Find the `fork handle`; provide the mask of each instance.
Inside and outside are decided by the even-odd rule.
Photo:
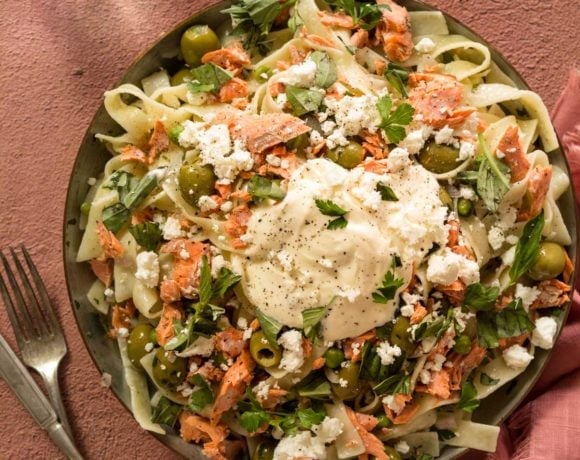
[[[74,460],[82,460],[83,458],[76,448],[74,444],[69,436],[60,423],[56,422],[47,427],[47,431],[49,435],[53,441],[69,459]]]
[[[44,380],[50,401],[58,416],[60,423],[71,439],[73,439],[73,434],[62,399],[58,379],[58,368],[59,362],[56,365],[41,369],[39,373]]]

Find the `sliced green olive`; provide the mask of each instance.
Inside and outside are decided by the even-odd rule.
[[[221,47],[219,39],[213,30],[206,25],[194,25],[186,30],[182,36],[181,41],[181,52],[186,63],[191,67],[195,67],[200,65],[202,56],[208,52],[213,51]]]
[[[272,460],[274,455],[274,451],[276,446],[273,442],[263,441],[257,447],[252,456],[251,460]]]
[[[338,147],[328,152],[327,157],[332,161],[347,169],[351,169],[359,165],[363,161],[365,152],[362,145],[354,141],[350,141],[347,145]]]
[[[458,337],[455,344],[453,349],[457,353],[461,355],[464,355],[470,352],[472,347],[471,340],[471,339],[468,335],[464,334]]]
[[[409,318],[403,316],[399,316],[396,321],[391,332],[389,340],[391,344],[399,346],[400,348],[408,353],[412,352],[414,350],[414,346],[411,340],[411,336],[408,330],[410,326],[410,322]]]
[[[208,195],[214,190],[216,178],[213,169],[210,165],[202,165],[199,163],[184,163],[180,169],[178,179],[180,192],[184,200],[192,206],[197,206],[198,201],[201,196]]]
[[[192,78],[191,72],[189,68],[183,67],[170,78],[170,84],[173,86],[177,86],[191,80]]]
[[[473,202],[470,200],[464,198],[460,198],[457,203],[457,210],[458,214],[462,217],[468,217],[472,214],[473,210]]]
[[[458,160],[459,156],[459,152],[457,148],[447,145],[441,145],[434,142],[429,142],[421,151],[418,157],[419,161],[424,168],[431,172],[438,174],[446,173],[460,166]]]
[[[537,281],[551,279],[556,277],[561,274],[564,269],[566,262],[566,252],[562,246],[556,243],[550,242],[542,242],[540,245],[538,256],[528,273],[531,278]]]
[[[402,458],[398,451],[394,448],[390,446],[386,446],[385,445],[384,450],[390,460],[401,460]]]
[[[257,331],[252,336],[250,340],[250,353],[258,365],[265,368],[276,366],[281,362],[281,352],[279,348],[278,349],[272,346],[266,338],[262,331]]]
[[[175,388],[185,380],[187,372],[187,360],[183,358],[175,356],[175,354],[166,351],[162,348],[159,348],[155,354],[155,358],[153,362],[153,377],[157,384],[169,390],[175,390]]]
[[[345,358],[343,351],[337,348],[330,348],[324,353],[325,362],[326,366],[331,369],[336,369],[341,365]]]
[[[332,383],[332,390],[336,397],[342,400],[353,400],[360,392],[360,383],[359,378],[360,368],[360,364],[349,361],[344,367],[341,367],[337,374],[338,379],[338,383]]]
[[[135,326],[131,332],[127,342],[127,351],[129,359],[134,366],[140,369],[142,368],[140,361],[148,352],[146,349],[148,344],[151,343],[150,337],[153,330],[154,330],[152,326],[148,324],[142,323]]]

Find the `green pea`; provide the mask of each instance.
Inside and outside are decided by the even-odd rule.
[[[408,330],[410,326],[410,322],[409,318],[403,316],[399,316],[396,321],[391,332],[389,340],[391,344],[399,346],[403,350],[409,353],[413,351],[415,347],[411,341],[411,336]]]
[[[391,420],[385,415],[382,415],[378,417],[378,422],[377,427],[380,428],[387,428],[392,426],[393,424]]]
[[[216,178],[213,169],[210,165],[202,165],[199,163],[184,163],[180,169],[178,179],[180,191],[183,198],[186,202],[193,206],[197,206],[198,201],[201,196],[210,195],[214,189]]]
[[[388,456],[389,460],[401,460],[402,458],[398,451],[394,448],[390,446],[384,446],[384,450],[385,452]]]
[[[324,357],[326,361],[326,366],[331,369],[336,369],[341,365],[345,358],[343,351],[337,348],[330,348],[325,352]]]
[[[531,278],[538,281],[551,279],[556,277],[561,274],[564,269],[566,262],[566,252],[562,246],[556,243],[544,241],[540,245],[538,255],[534,263],[528,273]]]
[[[202,56],[208,52],[216,50],[221,47],[219,39],[213,30],[206,25],[194,25],[185,31],[181,39],[181,52],[186,63],[191,67],[195,67],[200,65]]]
[[[83,215],[88,216],[90,212],[91,207],[91,203],[87,202],[83,202],[80,207],[80,211]]]
[[[347,364],[338,371],[337,376],[340,383],[332,383],[332,390],[336,397],[342,400],[353,400],[360,392],[360,383],[359,378],[360,368],[360,364],[348,361]]]
[[[191,69],[187,68],[188,67],[183,67],[170,78],[170,82],[171,86],[177,86],[182,84],[188,81],[192,80]]]
[[[361,163],[364,158],[365,151],[361,144],[351,140],[346,146],[340,146],[328,152],[327,157],[332,161],[347,169],[352,169]]]
[[[418,159],[424,168],[431,172],[438,174],[446,173],[458,167],[460,163],[458,162],[459,152],[457,148],[450,146],[437,144],[434,142],[429,142],[421,151],[418,157]]]
[[[444,187],[440,187],[438,195],[443,205],[446,206],[451,209],[453,205],[453,201],[446,189]]]
[[[251,460],[272,460],[274,455],[275,445],[274,443],[266,441],[262,441],[257,447],[252,456]]]
[[[170,140],[174,143],[178,145],[179,145],[179,137],[182,132],[183,132],[184,128],[182,124],[177,123],[173,125],[169,128],[167,133]]]
[[[464,334],[458,337],[454,346],[454,351],[459,354],[462,355],[468,354],[471,350],[472,346],[471,339],[468,335]]]
[[[468,217],[472,214],[473,210],[473,202],[470,200],[464,198],[460,198],[457,203],[457,211],[460,217]]]
[[[154,330],[152,326],[148,324],[142,323],[134,327],[130,334],[127,344],[127,351],[129,359],[134,366],[140,369],[142,368],[140,361],[147,353],[146,347],[148,343],[151,343],[150,338],[151,331]]]
[[[155,358],[153,364],[153,378],[157,384],[169,390],[176,390],[174,389],[185,380],[187,372],[187,360],[184,358],[178,357],[173,354],[173,358],[170,360],[170,352],[165,351],[163,348],[159,348],[155,355]]]
[[[252,334],[250,341],[250,353],[258,365],[265,368],[276,366],[280,363],[282,355],[280,349],[272,346],[266,338],[264,333],[260,330]]]

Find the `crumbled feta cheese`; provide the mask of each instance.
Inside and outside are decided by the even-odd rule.
[[[228,213],[232,211],[233,207],[233,202],[231,201],[226,201],[220,206],[220,210],[225,213]]]
[[[459,189],[459,197],[462,198],[469,200],[474,200],[476,197],[475,191],[470,187],[462,185]]]
[[[436,47],[436,45],[431,38],[427,37],[423,37],[415,46],[415,48],[419,53],[424,54],[431,53]]]
[[[312,427],[312,431],[316,434],[319,440],[324,443],[330,443],[336,440],[336,439],[343,431],[344,425],[339,419],[327,416],[326,416],[320,425],[316,425]]]
[[[198,206],[201,212],[206,213],[217,209],[218,208],[218,204],[212,197],[205,195],[204,195],[199,198],[198,202]]]
[[[427,385],[430,383],[431,379],[431,375],[428,369],[422,369],[419,374],[419,379],[423,385]]]
[[[455,253],[448,248],[437,252],[430,257],[428,261],[427,276],[427,280],[437,284],[448,285],[454,282],[459,278],[468,285],[479,282],[479,267],[477,262],[468,259],[462,255]]]
[[[326,145],[328,149],[333,149],[339,146],[344,146],[348,145],[349,141],[346,137],[344,133],[341,129],[336,129],[330,133],[326,139]]]
[[[107,300],[112,300],[114,296],[114,290],[110,288],[106,288],[103,293]]]
[[[253,241],[253,237],[251,234],[245,233],[247,234],[242,235],[239,237],[240,241],[245,242],[243,243],[248,243],[248,244],[252,242]]]
[[[417,154],[423,148],[426,141],[431,135],[432,129],[426,126],[420,128],[412,131],[408,133],[404,140],[399,143],[399,147],[407,149],[410,154]]]
[[[496,156],[498,159],[502,159],[505,158],[505,153],[498,149],[497,151],[496,149]]]
[[[425,369],[436,372],[440,371],[442,369],[444,362],[445,364],[446,359],[445,355],[439,354],[441,353],[436,353],[431,361],[427,362],[425,366]]]
[[[402,404],[398,404],[395,397],[393,395],[390,395],[383,397],[382,402],[384,404],[391,410],[396,414],[398,414],[402,411],[404,407],[404,403]]]
[[[457,328],[460,333],[464,331],[468,320],[476,316],[474,315],[476,314],[469,312],[462,312],[461,307],[458,307],[454,308],[454,318],[456,322]]]
[[[281,163],[281,158],[277,156],[272,154],[268,154],[266,157],[266,162],[271,165],[275,167],[280,167]]]
[[[180,357],[187,357],[196,356],[209,357],[213,353],[214,347],[214,342],[212,338],[198,337],[189,347],[184,350],[180,352],[176,352],[176,355]]]
[[[454,131],[453,129],[448,126],[445,126],[445,127],[435,133],[435,142],[438,144],[453,144],[457,142],[455,138],[453,137]]]
[[[177,218],[169,216],[167,219],[163,227],[163,238],[168,241],[174,239],[181,238],[184,236],[184,232],[182,231],[180,222]]]
[[[400,441],[395,444],[395,450],[403,454],[406,454],[410,452],[410,447],[406,441]]]
[[[144,349],[145,351],[149,353],[150,352],[153,350],[154,346],[153,342],[149,342],[145,344]]]
[[[92,186],[96,184],[97,180],[97,179],[93,177],[89,177],[91,178],[88,178],[87,183],[90,186]]]
[[[475,147],[473,143],[463,141],[461,142],[460,143],[460,148],[459,152],[458,161],[463,161],[467,160],[471,158],[475,155]]]
[[[400,357],[402,352],[400,347],[396,345],[390,345],[388,341],[385,341],[380,343],[377,349],[377,353],[383,365],[390,365],[394,363],[396,359],[396,357]]]
[[[554,344],[554,339],[557,329],[557,322],[551,317],[541,317],[536,320],[535,324],[536,328],[533,330],[531,341],[534,345],[539,347],[543,349],[551,349]]]
[[[226,262],[223,256],[221,255],[215,255],[211,260],[211,272],[213,277],[216,278],[218,274],[221,269],[227,266]]]
[[[506,209],[500,211],[498,220],[495,223],[490,229],[488,233],[488,240],[491,247],[495,250],[500,249],[504,242],[508,231],[512,229],[517,217],[517,210],[513,207],[509,207]]]
[[[306,60],[301,63],[290,66],[281,76],[278,81],[287,85],[300,86],[298,87],[309,88],[314,85],[316,70],[316,63],[311,60]]]
[[[276,253],[275,252],[275,257],[278,261],[285,272],[291,272],[293,267],[293,259],[291,255],[286,251],[282,250]]]
[[[299,370],[304,362],[304,352],[302,346],[302,336],[300,331],[292,329],[283,333],[278,340],[278,343],[284,348],[281,361],[280,360],[279,368],[292,372]]]
[[[540,293],[539,289],[534,286],[530,287],[527,287],[523,285],[518,283],[516,286],[515,297],[521,299],[523,307],[527,312],[534,301],[536,300]]]
[[[409,151],[405,148],[394,148],[389,154],[387,161],[387,166],[391,173],[400,171],[406,168],[412,164],[412,162],[409,157]]]
[[[405,317],[411,317],[413,314],[416,306],[408,304],[401,307],[400,310],[401,315]]]
[[[348,381],[342,378],[339,378],[338,383],[340,387],[345,388],[348,386]]]
[[[378,101],[378,97],[373,95],[363,95],[361,96],[346,96],[340,99],[325,98],[325,104],[328,108],[328,112],[334,116],[337,125],[342,131],[345,136],[357,135],[362,129],[366,129],[374,133],[381,121],[380,115],[376,106]]]
[[[127,338],[129,335],[129,331],[127,328],[123,327],[122,327],[117,329],[117,336],[121,338]]]
[[[515,344],[508,348],[503,351],[502,355],[507,365],[512,368],[517,369],[525,368],[532,361],[533,357],[528,351],[527,349],[520,345]]]
[[[157,253],[150,251],[142,252],[137,255],[136,260],[137,269],[135,273],[135,278],[141,281],[146,287],[151,288],[155,287],[159,282],[160,267]]]
[[[269,392],[270,388],[270,384],[268,384],[266,380],[263,380],[258,383],[252,390],[255,394],[258,401],[263,401],[267,399],[268,397]]]
[[[203,133],[204,123],[198,122],[193,122],[188,120],[182,123],[183,130],[179,135],[178,140],[179,144],[183,147],[195,147],[198,143],[198,136]]]
[[[245,328],[243,334],[243,340],[249,340],[251,337],[253,333],[253,330],[250,328]]]

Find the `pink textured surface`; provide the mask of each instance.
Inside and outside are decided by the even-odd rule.
[[[0,4],[0,112],[2,116],[0,127],[0,247],[26,242],[39,266],[65,329],[69,352],[62,368],[61,384],[77,441],[87,458],[178,458],[140,428],[110,392],[99,385],[100,375],[94,367],[79,335],[66,294],[61,251],[62,212],[69,173],[85,129],[101,100],[102,93],[117,81],[133,60],[165,31],[210,1],[167,0],[162,2],[95,0],[32,1],[3,0]],[[430,4],[439,7],[470,26],[502,51],[551,108],[564,84],[568,69],[580,61],[580,41],[576,40],[580,14],[577,2],[568,0],[512,2],[506,1],[482,2],[478,0],[429,0]],[[0,458],[29,459],[59,458],[59,453],[20,405],[4,383],[0,381]],[[0,308],[0,331],[14,344],[5,311]]]

